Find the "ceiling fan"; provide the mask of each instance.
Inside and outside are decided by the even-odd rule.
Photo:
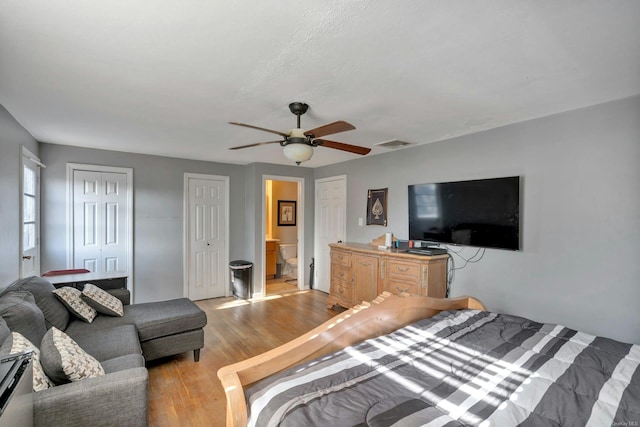
[[[297,128],[282,132],[237,122],[229,122],[229,124],[246,127],[276,134],[281,136],[283,140],[270,141],[257,143],[229,148],[233,150],[241,149],[268,144],[278,143],[282,146],[285,157],[299,164],[310,159],[313,154],[313,147],[321,146],[340,150],[362,155],[368,154],[371,150],[370,148],[352,145],[344,143],[322,139],[324,136],[355,129],[355,127],[349,123],[344,121],[338,121],[308,130],[301,129],[300,124],[300,116],[306,113],[308,106],[306,103],[298,102],[294,102],[288,105],[290,110],[297,118]]]

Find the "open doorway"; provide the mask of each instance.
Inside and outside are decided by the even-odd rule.
[[[302,253],[303,241],[302,178],[296,178],[271,176],[264,179],[265,211],[264,235],[265,259],[264,267],[265,277],[265,295],[271,295],[297,291],[303,289],[304,265]]]

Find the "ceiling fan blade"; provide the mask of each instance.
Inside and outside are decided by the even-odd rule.
[[[252,125],[236,122],[227,122],[230,124],[254,129],[272,133],[280,135],[284,137],[290,136],[286,133],[285,133],[278,131],[265,128],[259,127]]]
[[[267,141],[269,142],[264,142],[256,143],[240,146],[232,147],[228,149],[233,150],[248,148],[263,145],[275,143],[280,143],[283,141]]]
[[[355,127],[349,123],[344,121],[338,121],[328,124],[309,130],[305,131],[305,136],[311,136],[312,138],[316,138],[328,135],[351,130],[355,130]]]
[[[336,149],[353,153],[357,154],[364,155],[368,154],[371,150],[371,148],[352,145],[339,142],[326,140],[322,139],[314,139],[313,143],[324,147]]]

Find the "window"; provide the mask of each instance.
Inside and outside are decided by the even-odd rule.
[[[36,189],[37,179],[35,170],[26,165],[24,165],[23,204],[23,251],[27,251],[36,247],[36,234],[37,222],[36,201],[37,193]]]
[[[39,239],[40,227],[39,223],[40,189],[39,179],[40,175],[40,169],[45,167],[34,154],[22,147],[22,160],[20,178],[20,224],[21,228],[20,251],[20,269],[19,273],[20,277],[27,277],[40,274],[40,244]]]

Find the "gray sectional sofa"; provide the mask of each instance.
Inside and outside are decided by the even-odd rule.
[[[98,314],[91,324],[76,318],[53,292],[54,286],[42,277],[32,277],[19,280],[0,291],[0,356],[11,348],[12,332],[18,332],[39,348],[38,354],[43,366],[50,366],[49,346],[45,345],[54,329],[62,331],[82,349],[98,361],[104,372],[102,376],[61,383],[34,393],[34,425],[39,426],[99,426],[103,425],[146,426],[148,421],[148,373],[144,362],[193,350],[196,363],[204,343],[204,327],[207,321],[206,314],[191,301],[185,298],[153,303],[129,304],[129,293],[125,290],[108,291],[123,302],[124,313],[122,317]]]

